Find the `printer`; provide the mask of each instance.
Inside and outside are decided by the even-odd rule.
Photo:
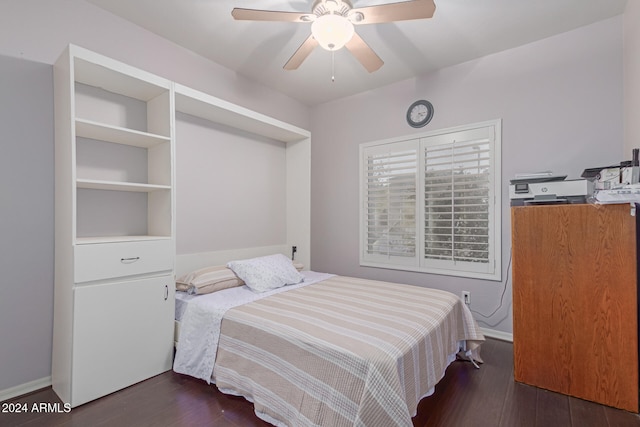
[[[518,206],[542,204],[549,204],[586,203],[588,197],[592,196],[594,189],[594,185],[593,181],[584,179],[568,180],[564,180],[565,176],[559,180],[513,179],[509,187],[509,195],[511,202],[511,206]]]

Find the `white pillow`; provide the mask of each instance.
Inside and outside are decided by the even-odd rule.
[[[288,285],[299,283],[303,281],[303,277],[296,269],[290,259],[281,254],[277,254],[267,256],[243,260],[231,261],[227,265],[253,292],[262,292]]]

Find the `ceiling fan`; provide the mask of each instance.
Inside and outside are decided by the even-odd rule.
[[[435,11],[435,5],[433,0],[416,0],[385,4],[358,8],[354,8],[349,0],[314,0],[311,13],[290,12],[237,8],[232,10],[232,16],[237,20],[268,21],[279,21],[299,23],[311,23],[311,34],[301,45],[284,66],[286,70],[296,70],[318,44],[328,51],[336,51],[345,46],[370,73],[379,69],[384,63],[379,57],[354,30],[354,25],[374,24],[417,19],[431,18]]]

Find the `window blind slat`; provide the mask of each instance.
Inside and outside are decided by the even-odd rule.
[[[489,207],[490,185],[489,171],[491,164],[489,139],[480,139],[459,143],[455,142],[433,146],[426,146],[423,153],[425,168],[424,208],[425,212],[424,245],[424,258],[429,259],[449,259],[455,261],[488,262]],[[468,208],[478,209],[467,213],[460,210]]]
[[[415,204],[417,192],[416,185],[418,151],[416,149],[408,150],[399,150],[380,153],[372,153],[366,156],[366,186],[365,190],[367,211],[366,220],[366,252],[371,255],[383,255],[389,257],[416,257],[416,208]]]

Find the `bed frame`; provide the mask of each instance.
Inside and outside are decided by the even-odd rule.
[[[280,245],[225,250],[221,251],[207,252],[188,254],[179,254],[176,258],[176,277],[179,277],[194,270],[209,266],[220,265],[224,265],[228,262],[233,260],[244,259],[280,253],[290,256],[291,252],[291,246],[284,244]],[[304,267],[308,269],[308,264]]]

